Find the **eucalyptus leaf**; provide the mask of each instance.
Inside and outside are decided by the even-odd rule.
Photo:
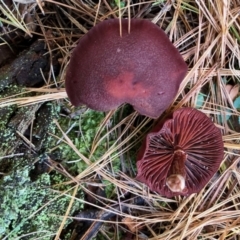
[[[196,106],[196,108],[201,108],[203,106],[204,102],[204,96],[207,96],[201,93],[199,93],[197,97]]]
[[[233,105],[236,109],[240,109],[240,96],[238,97],[234,100]]]
[[[218,120],[221,124],[226,121],[228,121],[232,114],[232,111],[230,109],[226,109],[225,112],[225,114],[219,115],[218,116]],[[222,109],[222,113],[224,110],[225,109]]]
[[[238,111],[240,108],[240,96],[239,96],[234,100],[233,104],[234,108],[236,108]],[[240,125],[240,115],[238,118],[238,122]]]

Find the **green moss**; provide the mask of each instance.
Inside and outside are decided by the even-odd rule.
[[[87,157],[90,155],[93,141],[99,128],[99,127],[105,116],[105,114],[101,112],[97,112],[92,110],[88,110],[88,111],[81,115],[76,117],[73,119],[69,119],[65,117],[61,117],[58,121],[63,131],[67,132],[70,127],[74,125],[73,129],[68,133],[68,137],[72,140],[77,149],[84,155]],[[81,161],[78,156],[70,146],[63,142],[57,145],[58,139],[54,140],[56,141],[52,141],[52,147],[58,146],[58,151],[61,152],[61,157],[67,162],[76,160],[80,160],[68,165],[75,171],[77,168],[77,172],[83,171],[87,166],[84,161]],[[106,147],[104,143],[97,147],[97,148],[90,160],[93,161],[101,156],[105,153]],[[61,132],[58,129],[55,134],[61,138],[62,136]],[[106,133],[106,130],[103,130],[101,134]]]

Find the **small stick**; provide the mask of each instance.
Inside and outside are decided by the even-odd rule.
[[[119,9],[119,24],[120,28],[119,29],[120,33],[120,37],[122,37],[122,26],[121,13],[121,4],[120,0],[119,1],[119,5],[118,3],[119,7],[118,5]]]
[[[130,0],[128,0],[128,34],[130,34],[131,26],[131,18],[130,5]]]

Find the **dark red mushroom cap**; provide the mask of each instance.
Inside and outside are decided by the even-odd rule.
[[[150,189],[157,192],[163,196],[170,197],[180,195],[187,195],[199,192],[208,182],[217,171],[223,158],[223,143],[221,133],[219,129],[214,124],[204,113],[192,108],[183,108],[176,111],[164,122],[160,122],[147,136],[139,153],[137,164],[138,172],[137,179],[149,186]]]
[[[132,19],[131,24],[130,35],[128,32],[128,19],[122,19],[122,36],[120,36],[119,27],[119,19],[112,19],[101,22],[81,38],[71,57],[69,66],[66,76],[66,91],[70,100],[73,105],[78,106],[85,103],[89,108],[100,111],[108,111],[116,108],[123,103],[129,103],[141,114],[155,118],[159,116],[169,105],[177,93],[179,86],[187,71],[187,66],[178,51],[169,40],[167,36],[159,27],[147,20]]]

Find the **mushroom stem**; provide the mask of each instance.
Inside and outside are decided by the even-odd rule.
[[[169,171],[168,176],[166,180],[166,184],[171,191],[174,192],[183,192],[187,191],[185,184],[186,171],[185,170],[185,162],[187,158],[187,154],[182,150],[178,149],[179,150],[175,150],[174,153],[173,160]]]

